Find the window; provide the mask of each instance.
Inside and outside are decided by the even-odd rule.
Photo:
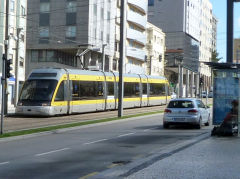
[[[66,24],[67,26],[72,25],[76,25],[76,13],[67,13],[66,16]]]
[[[66,12],[71,13],[75,13],[76,11],[77,4],[76,1],[72,0],[67,2],[67,7]]]
[[[76,37],[76,26],[70,26],[66,27],[66,37],[71,37],[69,38]]]
[[[49,26],[50,22],[50,17],[49,13],[43,13],[39,15],[39,26]]]
[[[107,95],[110,96],[114,96],[114,82],[108,82],[106,83],[107,87]]]
[[[55,61],[54,55],[54,51],[52,51],[48,50],[46,53],[46,61],[51,61],[49,62]]]
[[[13,0],[11,0],[9,5],[10,11],[10,12],[14,12],[15,10],[15,1]]]
[[[106,40],[109,45],[110,42],[110,34],[107,34],[107,39]]]
[[[40,5],[40,13],[49,13],[50,9],[50,3],[48,2],[41,2]]]
[[[147,94],[147,83],[142,83],[142,94]]]
[[[165,86],[166,85],[157,83],[153,83],[151,84],[150,85],[150,96],[161,96],[166,94],[165,91]]]
[[[171,101],[168,106],[168,108],[194,108],[194,105],[193,105],[192,101]]]
[[[124,97],[139,97],[140,92],[139,89],[139,83],[137,83],[125,82],[124,85]]]
[[[154,0],[148,0],[148,6],[154,6]]]
[[[90,100],[103,99],[103,82],[87,81],[72,81],[72,100]]]
[[[39,30],[39,37],[42,38],[42,37],[45,38],[47,37],[48,39],[49,35],[49,27],[40,27]]]
[[[25,6],[24,8],[21,4],[21,16],[25,16],[26,14]]]
[[[58,89],[55,99],[55,101],[64,101],[64,83],[67,83],[64,81],[62,81]]]
[[[205,106],[202,101],[197,100],[199,101],[197,101],[197,106],[200,108],[205,108]]]
[[[94,4],[94,15],[97,16],[97,4]]]
[[[101,11],[101,19],[104,19],[104,8],[102,6]]]
[[[38,61],[43,62],[45,61],[46,52],[45,54],[46,51],[42,50],[39,50],[38,53]]]
[[[33,62],[37,62],[38,60],[38,51],[36,50],[32,50],[31,53],[31,61]]]
[[[24,66],[24,59],[21,57],[20,56],[19,66],[22,67]]]

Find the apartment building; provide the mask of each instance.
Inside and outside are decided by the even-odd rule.
[[[159,28],[148,22],[147,25],[147,43],[146,47],[147,57],[146,74],[156,76],[164,76],[165,52],[166,49],[165,44],[165,35],[160,28]]]
[[[113,70],[113,62],[115,38],[115,18],[116,6],[115,1],[107,0],[91,0],[87,1],[77,0],[32,0],[28,2],[28,12],[27,35],[27,56],[26,75],[34,68],[45,67],[76,68],[81,69],[91,69],[91,68],[108,71]]]
[[[8,27],[6,27],[6,6],[6,1],[0,0],[0,27],[1,25],[0,32],[0,59],[1,57],[0,64],[0,73],[2,76],[2,54],[6,53],[8,59],[12,59],[13,63],[12,68],[13,68],[12,72],[14,76],[8,79],[8,103],[13,105],[14,99],[16,83],[20,87],[25,79],[25,50],[26,50],[25,46],[26,38],[26,10],[27,0],[9,0],[8,19]],[[8,29],[8,39],[9,40],[5,41],[6,28]],[[8,48],[7,52],[4,51],[4,44],[8,44]]]
[[[145,60],[146,62],[146,53],[145,49],[147,36],[146,37],[147,19],[147,0],[127,0],[126,3],[126,36],[124,37],[125,41],[125,51],[124,70],[123,68],[124,73],[132,73],[143,74],[145,73],[146,65]],[[115,50],[116,50],[115,58],[119,60],[119,53],[120,29],[120,19],[116,21],[116,46]],[[121,4],[120,0],[117,0],[117,17],[120,17],[120,4]]]
[[[170,70],[177,72],[177,70],[172,68],[177,67],[180,62],[184,69],[183,71],[184,75],[181,78],[185,79],[185,84],[188,85],[189,84],[189,80],[195,83],[190,85],[198,88],[199,80],[198,82],[200,76],[203,75],[207,78],[204,79],[210,79],[210,69],[202,64],[201,66],[201,61],[209,61],[211,56],[212,44],[212,6],[209,0],[170,0],[164,1],[152,0],[148,0],[148,21],[157,26],[161,28],[166,35],[166,45],[167,51],[176,51],[181,53],[171,54],[166,63],[167,67],[169,63],[171,66]],[[188,74],[191,72],[190,78],[188,78]],[[175,59],[183,59],[180,61]],[[208,87],[211,85],[209,83]],[[199,76],[199,72],[201,73]]]
[[[233,63],[240,64],[240,39],[238,38],[239,39],[234,39],[234,43],[233,58]]]

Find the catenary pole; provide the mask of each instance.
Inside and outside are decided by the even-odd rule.
[[[119,68],[119,73],[118,94],[118,117],[122,117],[123,115],[123,95],[124,91],[123,74],[123,67],[125,55],[125,0],[121,0],[120,18],[120,51]]]

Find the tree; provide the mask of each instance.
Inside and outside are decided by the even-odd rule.
[[[222,57],[218,57],[219,53],[215,50],[213,50],[212,53],[211,61],[217,63],[222,59]]]

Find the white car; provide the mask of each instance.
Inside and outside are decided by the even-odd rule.
[[[165,128],[169,128],[169,125],[186,124],[190,124],[194,125],[197,129],[201,129],[202,124],[206,124],[204,125],[207,126],[210,124],[210,114],[209,107],[205,106],[203,102],[199,99],[187,98],[181,98],[177,99],[171,99],[167,107],[164,112],[163,121],[163,127]]]
[[[177,97],[176,93],[172,92],[171,95],[171,99],[173,99],[177,98]]]

